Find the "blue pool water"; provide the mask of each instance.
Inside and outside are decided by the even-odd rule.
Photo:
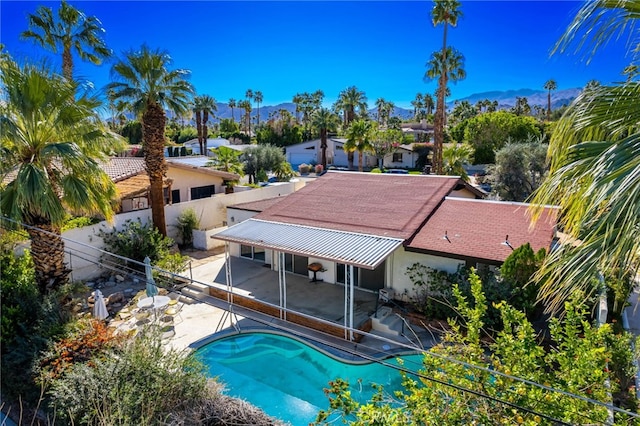
[[[383,385],[387,393],[401,388],[401,375],[396,369],[375,363],[352,363],[342,362],[296,339],[269,333],[244,333],[216,340],[198,349],[195,355],[206,365],[210,377],[216,377],[226,385],[226,393],[245,400],[262,409],[268,414],[297,426],[308,425],[322,409],[328,409],[329,400],[322,390],[328,387],[328,382],[339,377],[349,381],[354,398],[362,402],[368,401],[373,394],[372,383]],[[421,366],[422,355],[402,355],[406,367],[414,371]],[[385,362],[398,366],[397,358],[389,358]]]

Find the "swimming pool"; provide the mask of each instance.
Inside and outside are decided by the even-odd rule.
[[[322,390],[328,387],[328,382],[340,377],[349,381],[354,399],[362,402],[367,401],[373,394],[372,383],[384,385],[385,391],[391,392],[401,388],[401,376],[397,370],[377,363],[350,363],[341,361],[296,339],[266,332],[252,332],[234,335],[216,340],[198,349],[195,354],[205,365],[211,378],[216,377],[227,386],[226,394],[241,398],[264,410],[268,414],[297,426],[308,425],[322,409],[328,409],[329,400]],[[407,367],[413,370],[421,366],[422,355],[401,355]],[[385,362],[398,365],[396,358],[389,358]]]

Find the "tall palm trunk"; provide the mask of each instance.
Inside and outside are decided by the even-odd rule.
[[[323,167],[323,170],[326,170],[327,164],[326,152],[327,148],[327,133],[328,133],[326,128],[322,128],[321,131],[321,163]]]
[[[206,151],[208,144],[208,128],[207,124],[209,116],[208,110],[204,110],[203,112],[202,127],[202,135],[204,148]],[[209,155],[203,151],[203,155]]]
[[[42,219],[29,224],[34,227],[31,227],[26,231],[30,234],[31,244],[31,252],[35,268],[36,280],[41,294],[45,294],[50,291],[59,287],[67,282],[68,276],[71,271],[65,263],[64,242],[60,235],[60,228],[52,226],[48,220]]]
[[[358,168],[359,172],[363,172],[363,151],[358,150],[358,159],[359,163]]]
[[[199,111],[195,111],[197,137],[200,150],[200,155],[204,155],[203,132],[202,123],[201,112]]]
[[[166,236],[166,226],[164,210],[164,204],[163,181],[167,169],[167,165],[163,154],[164,148],[164,131],[166,123],[166,119],[164,111],[158,103],[149,104],[142,117],[144,150],[144,155],[147,172],[150,180],[150,199],[153,224],[162,234]]]
[[[442,68],[439,80],[437,97],[436,114],[434,118],[434,147],[433,166],[436,174],[442,174],[443,159],[442,154],[444,137],[445,115],[445,99],[447,80],[446,57],[447,45],[446,41],[447,37],[447,30],[448,26],[446,20],[444,23],[444,29],[442,53]]]
[[[73,60],[72,56],[71,49],[65,47],[63,51],[63,62],[62,66],[63,70],[63,76],[69,81],[71,81],[73,77],[72,75],[73,71]]]
[[[551,115],[551,90],[548,90],[548,102],[546,114],[547,121],[550,121]]]

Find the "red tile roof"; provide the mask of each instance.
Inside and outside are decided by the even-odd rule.
[[[142,173],[146,173],[144,158],[138,157],[111,157],[109,160],[101,165],[102,168],[112,180],[114,183]]]
[[[528,204],[447,197],[443,203],[425,225],[407,245],[407,250],[446,255],[448,257],[469,258],[496,263],[503,262],[513,250],[504,243],[507,235],[511,246],[516,248],[528,242],[536,252],[541,248],[549,249],[553,239],[558,209],[554,207],[545,208],[541,218],[531,227],[528,212]],[[444,239],[445,233],[448,239]]]
[[[406,239],[412,236],[443,200],[450,193],[462,182],[459,178],[429,175],[401,175],[330,171],[298,191],[289,195],[257,215],[257,219],[369,234]]]

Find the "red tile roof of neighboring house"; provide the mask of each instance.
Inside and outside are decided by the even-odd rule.
[[[114,182],[118,182],[120,181],[142,173],[146,173],[144,158],[138,157],[111,157],[108,161],[102,164],[102,168],[112,180]]]
[[[284,198],[282,197],[275,197],[271,198],[249,202],[235,204],[227,207],[228,208],[257,212],[261,212],[279,202]]]
[[[412,236],[445,198],[450,193],[462,182],[459,178],[429,175],[401,175],[330,171],[296,192],[289,195],[257,215],[257,219],[369,234],[406,239]]]
[[[504,243],[507,237],[511,246],[516,248],[528,242],[535,251],[544,248],[549,250],[555,234],[555,227],[558,209],[554,207],[545,208],[539,220],[531,227],[528,211],[528,204],[447,197],[446,199],[424,226],[407,245],[407,250],[436,254],[481,260],[497,263],[504,261],[513,250]]]

